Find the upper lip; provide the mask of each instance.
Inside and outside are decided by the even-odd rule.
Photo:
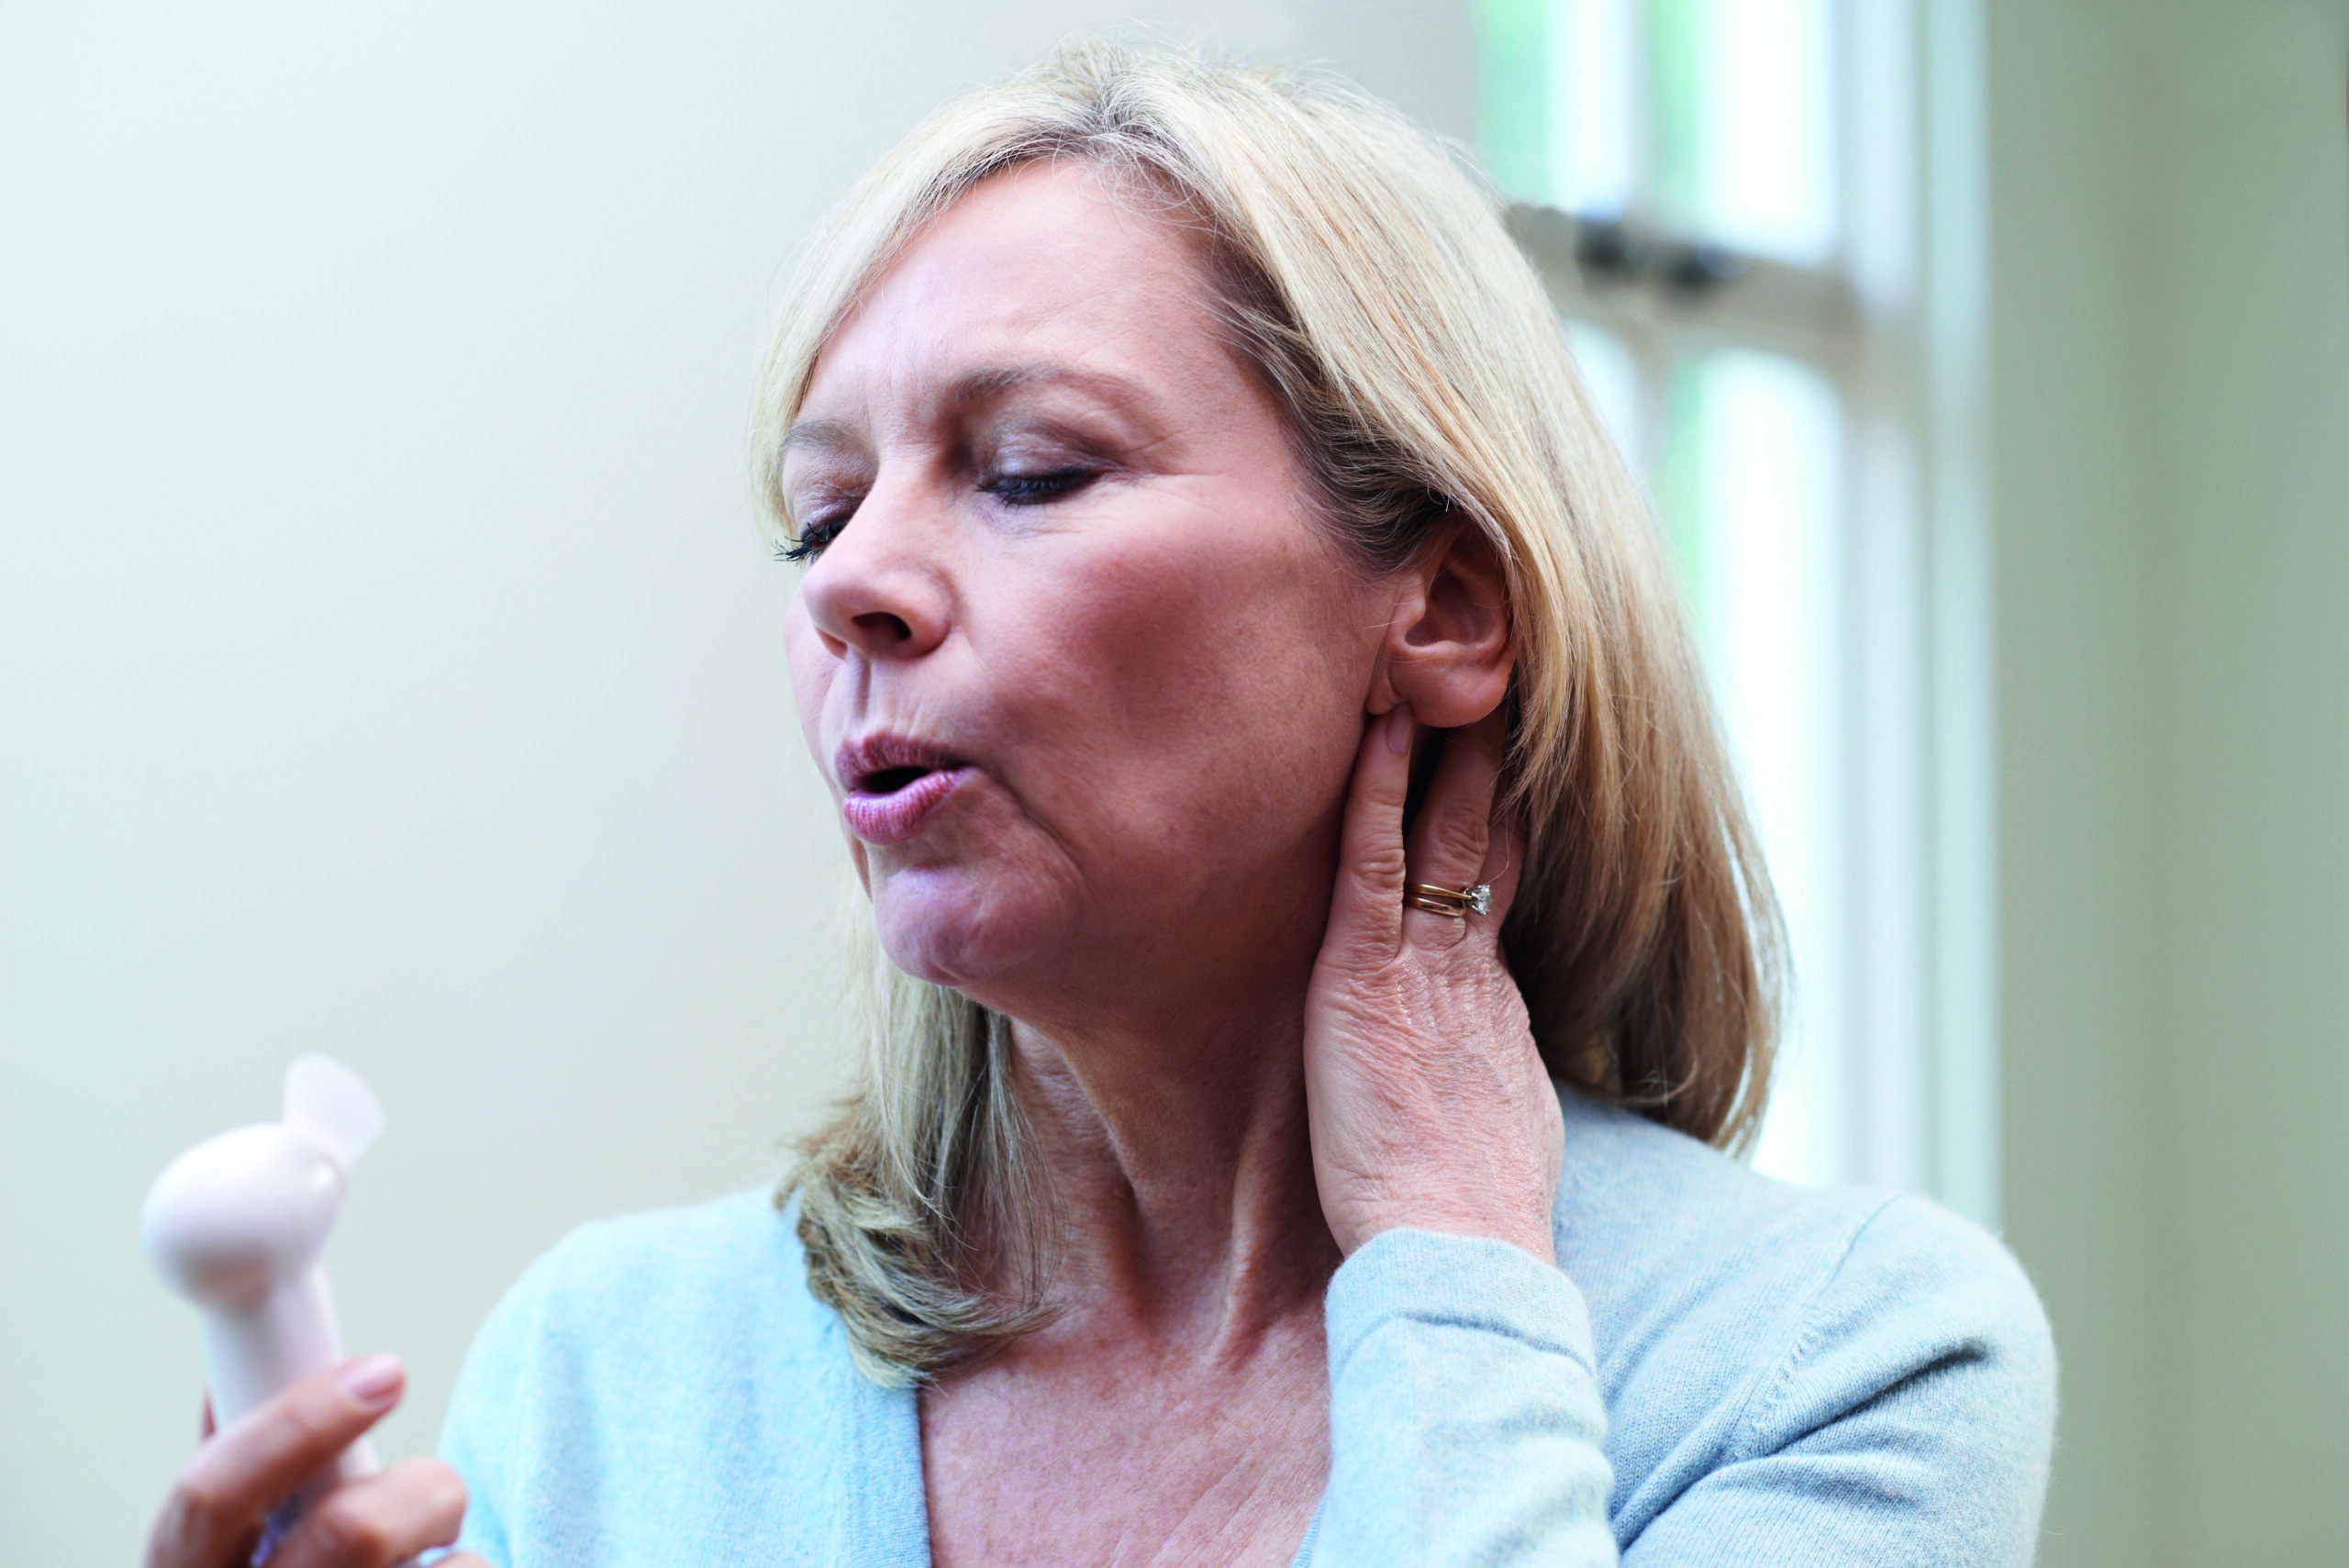
[[[929,772],[941,771],[964,765],[963,761],[937,743],[920,739],[880,731],[843,742],[835,754],[835,776],[848,793],[860,790],[876,774],[897,769],[915,768]]]

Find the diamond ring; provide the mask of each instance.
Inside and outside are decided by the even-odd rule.
[[[1464,920],[1470,911],[1482,916],[1489,913],[1491,890],[1488,884],[1479,884],[1464,889],[1449,888],[1432,884],[1414,883],[1407,884],[1404,901],[1406,906]]]

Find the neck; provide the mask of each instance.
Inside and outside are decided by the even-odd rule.
[[[1018,1090],[1055,1205],[1057,1331],[1082,1339],[1141,1337],[1170,1354],[1239,1355],[1299,1311],[1314,1312],[1340,1256],[1322,1217],[1310,1160],[1301,1057],[1302,984],[1297,996],[1152,1022],[1151,1027],[1013,1024]]]

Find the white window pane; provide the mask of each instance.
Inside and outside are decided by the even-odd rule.
[[[1584,321],[1570,321],[1565,325],[1571,350],[1584,383],[1619,452],[1637,470],[1643,450],[1641,423],[1642,386],[1638,365],[1631,350],[1613,334]]]
[[[1664,0],[1651,15],[1651,47],[1656,83],[1657,194],[1669,220],[1728,246],[1802,260],[1820,259],[1832,248],[1835,237],[1832,0]]]
[[[1783,1040],[1780,1080],[1756,1155],[1757,1167],[1794,1181],[1841,1181],[1848,1173],[1847,900],[1844,889],[1838,500],[1841,471],[1841,416],[1832,389],[1815,373],[1787,359],[1732,350],[1697,361],[1693,425],[1679,439],[1688,472],[1675,498],[1697,516],[1677,521],[1675,535],[1691,542],[1700,643],[1788,927],[1796,984]]]
[[[1635,181],[1636,84],[1639,76],[1631,0],[1553,0],[1548,32],[1548,166],[1552,203],[1571,211],[1619,213],[1628,205]]]

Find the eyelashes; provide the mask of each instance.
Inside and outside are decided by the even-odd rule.
[[[1075,493],[1097,476],[1095,471],[1080,467],[1071,467],[1042,474],[996,474],[981,483],[976,489],[1012,506],[1042,505]]]
[[[1047,505],[1077,494],[1099,477],[1099,470],[1074,466],[1040,474],[995,473],[981,481],[974,489],[1008,506],[1023,507]],[[777,560],[801,564],[816,558],[848,527],[862,499],[810,520],[791,543],[776,547]]]
[[[830,517],[815,519],[800,530],[796,539],[787,545],[777,545],[775,552],[778,561],[792,563],[804,563],[814,559],[832,541],[846,525],[853,508],[848,511]]]

